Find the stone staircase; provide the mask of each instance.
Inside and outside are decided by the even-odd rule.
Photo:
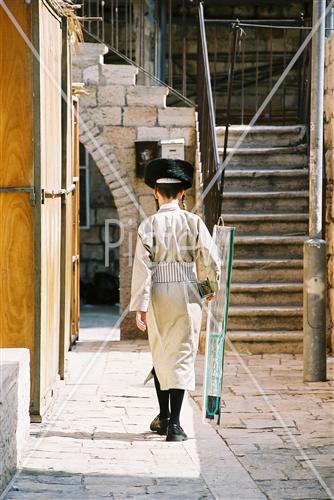
[[[226,168],[224,192],[223,211],[225,224],[236,227],[234,259],[228,329],[230,338],[240,350],[253,352],[300,352],[302,348],[303,243],[308,232],[308,175],[305,130],[304,126],[287,126],[281,127],[260,126],[252,128]],[[229,136],[228,152],[232,151],[234,146],[244,129],[242,126],[231,126]],[[224,128],[217,127],[218,144],[221,154],[224,138]]]

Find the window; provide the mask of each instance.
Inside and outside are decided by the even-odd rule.
[[[84,146],[80,143],[79,155],[80,169],[80,180],[79,178],[80,186],[80,229],[90,229],[90,201],[89,170],[89,156]]]

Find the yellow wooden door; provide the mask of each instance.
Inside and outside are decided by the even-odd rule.
[[[59,361],[59,374],[62,380],[65,378],[65,363],[67,355],[71,342],[71,318],[72,296],[72,231],[73,189],[75,189],[75,184],[73,184],[73,126],[71,68],[70,38],[67,19],[63,17],[62,24],[62,188],[63,190],[61,212],[61,265],[60,298],[60,338]]]
[[[6,12],[5,7],[10,11],[26,37],[32,39],[31,6],[19,0],[11,0],[0,6],[0,73],[1,77],[0,108],[0,347],[19,348],[24,347],[30,349],[32,380],[31,389],[34,390],[34,327],[35,323],[34,310],[34,176],[33,168],[34,162],[32,135],[33,131],[33,89],[32,85],[33,55],[25,41]]]
[[[78,339],[80,318],[80,242],[79,238],[80,232],[80,214],[79,212],[80,202],[79,167],[79,134],[78,121],[79,103],[77,97],[73,97],[73,178],[73,182],[77,188],[73,191],[72,200],[73,207],[72,218],[72,264],[73,268],[72,273],[72,305],[71,316],[72,320],[71,325],[71,343]]]
[[[41,1],[39,14],[40,54],[40,147],[40,183],[42,191],[42,201],[40,211],[40,237],[40,350],[41,354],[40,379],[40,401],[41,413],[47,405],[52,393],[53,386],[58,376],[59,366],[60,295],[61,220],[62,158],[61,108],[62,104],[61,90],[62,86],[61,75],[62,33],[60,18],[56,15],[46,2]]]

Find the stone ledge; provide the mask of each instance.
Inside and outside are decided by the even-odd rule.
[[[180,127],[186,126],[195,127],[195,111],[193,108],[175,107],[169,107],[171,108],[161,109],[158,110],[158,122],[160,126],[182,126]]]
[[[155,106],[161,108],[166,108],[166,97],[168,94],[168,88],[164,87],[156,86],[152,86],[150,87],[141,85],[132,86],[126,87],[126,101],[128,106]]]
[[[72,65],[82,68],[86,68],[96,64],[103,63],[103,56],[108,53],[108,49],[106,45],[102,44],[94,43],[84,42],[78,44],[78,49],[74,48],[72,50]]]
[[[3,348],[0,351],[0,420],[1,424],[0,443],[0,447],[1,451],[0,456],[0,492],[4,489],[17,468],[21,463],[28,441],[30,425],[29,411],[30,397],[30,380],[29,349]]]
[[[136,67],[128,65],[101,65],[101,78],[100,82],[103,86],[103,84],[114,85],[112,84],[121,85],[135,85],[136,79],[136,75],[138,74],[138,70]]]

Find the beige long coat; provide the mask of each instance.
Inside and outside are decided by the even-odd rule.
[[[162,205],[157,213],[143,221],[139,227],[132,278],[130,311],[147,311],[148,335],[155,371],[163,391],[173,388],[194,390],[195,386],[194,364],[198,346],[201,322],[202,302],[197,290],[196,280],[202,281],[208,277],[213,288],[216,290],[219,270],[219,263],[217,252],[210,234],[202,220],[195,214],[181,209],[176,201]],[[155,282],[156,268],[173,267],[175,262],[182,264],[175,264],[178,267],[194,268],[195,272],[187,272],[187,278],[182,281],[170,281],[170,276],[161,282]]]

